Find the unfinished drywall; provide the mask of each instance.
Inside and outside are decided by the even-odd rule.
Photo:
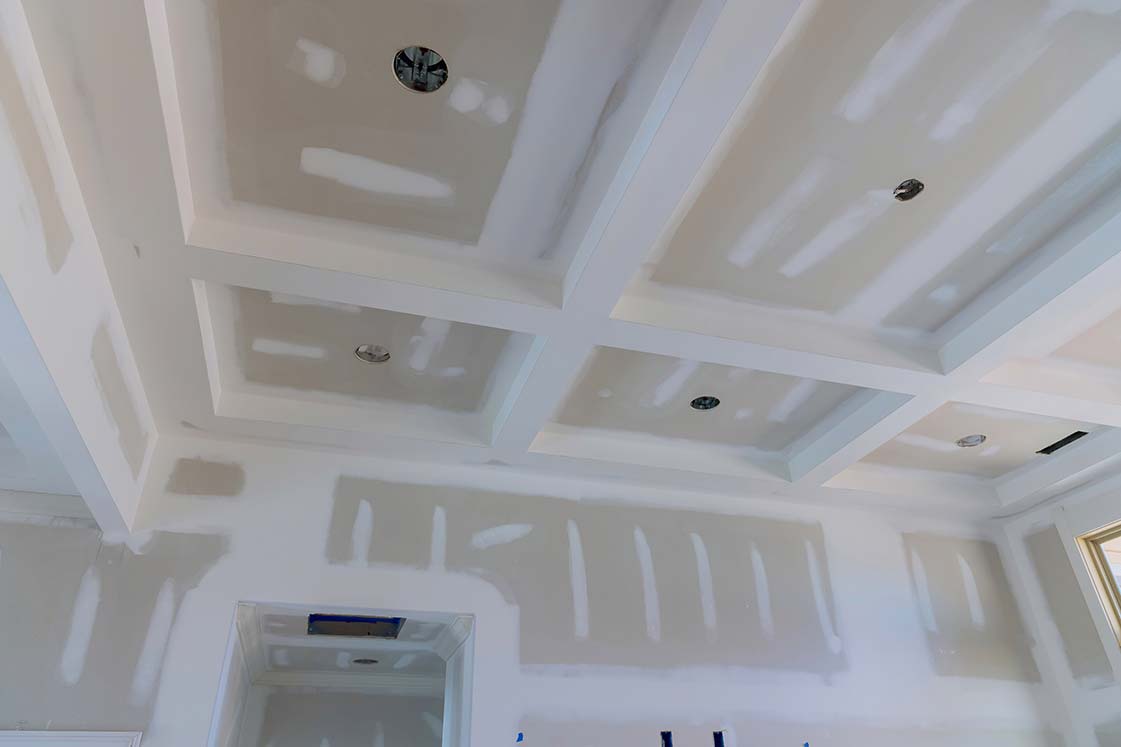
[[[164,652],[183,600],[227,549],[220,536],[157,532],[135,548],[104,543],[98,530],[0,524],[0,596],[5,611],[0,618],[0,729],[143,729],[148,723],[158,691]]]
[[[1117,720],[1095,726],[1094,732],[1098,742],[1098,747],[1121,747],[1121,719]]]
[[[1037,203],[1061,182],[1050,178],[1065,165],[1079,162],[1109,137],[1119,106],[1102,107],[1121,60],[1120,20],[1112,3],[1026,3],[1010,0],[983,2],[925,0],[898,4],[819,3],[801,14],[802,23],[770,59],[721,161],[681,223],[651,277],[657,282],[787,308],[818,312],[848,323],[932,332],[1051,235],[1062,218]],[[906,178],[920,178],[928,188],[908,204],[892,200],[892,189]],[[1084,207],[1096,192],[1076,190],[1065,198]]]
[[[439,747],[441,741],[443,697],[407,697],[355,692],[336,692],[289,688],[278,688],[266,694],[261,723],[244,726],[238,747],[305,747],[309,746],[358,747]]]
[[[995,544],[991,542],[933,535],[907,533],[903,538],[916,598],[916,607],[925,630],[932,664],[941,675],[1038,681],[1040,676],[1032,657],[1028,641]]]
[[[186,495],[198,495],[220,497],[233,497],[241,493],[244,487],[245,479],[244,470],[239,464],[185,458],[177,460],[165,487],[168,492]]]
[[[1113,674],[1102,643],[1056,527],[1050,526],[1025,536],[1024,540],[1036,579],[1044,595],[1049,613],[1060,636],[1071,676],[1083,686],[1095,687],[1113,683]]]
[[[896,467],[932,470],[971,475],[984,478],[995,478],[1034,461],[1048,459],[1036,452],[1078,431],[1092,432],[1096,426],[1081,422],[960,403],[951,402],[942,406],[866,456],[865,461]],[[958,439],[973,434],[986,435],[986,440],[978,446],[962,448],[956,444]]]
[[[478,411],[483,405],[496,364],[514,336],[509,331],[370,308],[242,288],[231,289],[235,303],[235,344],[242,374],[247,382],[302,391],[430,405],[448,411]],[[367,363],[355,357],[355,348],[362,344],[383,345],[392,357],[383,363]]]
[[[597,349],[555,419],[560,424],[589,428],[606,428],[674,438],[693,439],[778,453],[861,389],[845,385],[601,346]],[[691,409],[690,402],[702,394],[720,399],[719,409],[704,411]]]

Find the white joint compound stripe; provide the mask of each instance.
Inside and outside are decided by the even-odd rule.
[[[673,372],[656,387],[651,403],[655,407],[663,407],[679,394],[691,376],[698,370],[700,363],[696,361],[679,360]]]
[[[412,653],[407,653],[400,656],[393,665],[393,669],[397,670],[401,670],[411,666],[416,659],[416,654]]]
[[[471,539],[471,547],[481,550],[500,545],[512,543],[525,537],[533,530],[533,524],[514,523],[495,526],[476,532]]]
[[[768,580],[765,565],[757,545],[753,540],[750,544],[750,554],[760,626],[765,636],[769,639],[774,639],[775,631]]]
[[[939,4],[921,20],[908,24],[891,36],[875,55],[860,80],[842,99],[840,107],[842,116],[852,122],[864,122],[871,118],[882,99],[888,96],[910,73],[915,70],[937,42],[947,35],[960,13],[970,4],[971,0],[950,0]]]
[[[430,569],[434,571],[444,571],[446,562],[446,510],[441,506],[436,506],[433,513],[432,534],[430,556]]]
[[[143,706],[150,700],[157,682],[174,617],[175,603],[174,580],[169,578],[161,585],[135,671],[130,690],[130,703],[135,706]]]
[[[440,718],[429,712],[425,711],[420,715],[423,721],[437,739],[442,736],[442,721]]]
[[[715,633],[717,626],[717,616],[712,574],[708,552],[703,540],[697,533],[690,533],[690,538],[694,552],[696,562],[702,617],[705,628],[711,634]]]
[[[661,634],[660,623],[660,608],[651,550],[646,537],[641,528],[635,526],[634,533],[634,542],[641,573],[643,587],[644,609],[647,635],[650,640],[656,642],[660,641]]]
[[[810,379],[801,379],[795,384],[769,412],[767,418],[771,422],[786,422],[794,413],[798,409],[810,399],[816,391],[819,385],[818,381]]]
[[[87,569],[81,580],[75,600],[69,632],[61,654],[60,666],[62,678],[69,685],[76,685],[82,675],[92,636],[100,601],[100,576],[97,568],[93,567]]]
[[[820,568],[813,543],[807,539],[804,544],[811,581],[812,589],[820,626],[830,651],[834,654],[839,654],[842,649],[842,641],[835,631],[828,607]]]
[[[452,322],[445,320],[430,318],[425,318],[420,325],[421,334],[413,337],[410,342],[413,348],[408,360],[409,367],[416,372],[422,372],[427,370],[432,358],[444,345],[451,330]]]
[[[957,562],[963,583],[972,624],[978,630],[983,630],[986,624],[986,620],[980,595],[975,576],[968,561],[959,553],[957,557]]]
[[[373,533],[373,512],[371,503],[367,500],[362,500],[358,503],[357,512],[352,532],[352,564],[365,567],[368,563],[370,547]]]
[[[256,338],[252,341],[251,349],[256,352],[271,355],[296,357],[321,360],[327,358],[327,352],[323,347],[303,345],[267,338]]]
[[[449,199],[453,194],[452,186],[434,177],[373,159],[328,148],[314,147],[305,147],[301,150],[300,169],[303,173],[324,178],[340,184],[370,193],[439,200]]]
[[[911,553],[911,562],[918,600],[918,605],[925,629],[931,633],[938,633],[938,627],[934,612],[925,567],[918,553],[912,548]]]
[[[586,570],[581,538],[577,524],[574,520],[568,520],[567,529],[569,549],[570,573],[573,603],[574,625],[574,635],[577,640],[586,640],[589,636],[589,606]]]

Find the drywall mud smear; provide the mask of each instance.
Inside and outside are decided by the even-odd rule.
[[[97,384],[104,405],[112,423],[116,428],[122,453],[129,466],[134,478],[138,477],[147,450],[148,434],[141,423],[137,409],[121,370],[118,356],[107,327],[103,324],[97,328],[93,339],[91,357]]]
[[[33,115],[6,47],[0,41],[0,101],[9,135],[18,151],[25,175],[31,189],[30,194],[18,195],[14,192],[8,192],[8,199],[18,199],[22,216],[29,223],[37,224],[43,243],[43,251],[52,272],[58,273],[68,257],[73,240],[73,235],[64,213],[42,141]]]
[[[1025,542],[1030,560],[1043,593],[1052,619],[1060,635],[1072,676],[1083,685],[1104,685],[1113,681],[1112,672],[1103,645],[1092,620],[1089,608],[1081,591],[1057,529],[1052,526],[1025,537]]]
[[[925,629],[931,661],[937,673],[946,676],[962,676],[1035,682],[1040,679],[1019,614],[995,545],[988,541],[909,533],[903,535],[904,550],[910,570],[918,609]]]
[[[654,668],[710,665],[764,667],[824,673],[846,669],[843,641],[834,633],[838,628],[822,531],[818,524],[604,504],[587,505],[556,499],[477,492],[455,488],[407,486],[345,476],[338,480],[326,551],[330,563],[352,564],[357,549],[373,563],[429,569],[434,538],[439,536],[446,570],[480,576],[492,582],[520,612],[522,665],[594,664]],[[356,548],[355,527],[367,504],[375,517],[368,542]],[[761,583],[756,559],[765,560],[766,582]],[[510,531],[510,527],[532,526],[532,532]],[[478,541],[501,536],[502,542]]]
[[[30,729],[102,729],[142,729],[147,727],[158,684],[166,643],[182,601],[226,550],[226,541],[220,536],[158,533],[137,553],[122,545],[105,545],[97,530],[0,524],[0,598],[3,602],[0,635],[0,730],[15,728],[22,721]]]

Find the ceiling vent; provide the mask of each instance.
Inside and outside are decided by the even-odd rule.
[[[1063,438],[1039,450],[1036,454],[1049,455],[1062,448],[1087,435],[1087,432],[1078,430]]]
[[[307,635],[318,635],[389,639],[397,639],[405,618],[397,617],[363,616],[312,613],[308,616]]]

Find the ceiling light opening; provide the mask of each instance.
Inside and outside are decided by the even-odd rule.
[[[449,71],[446,61],[438,52],[429,48],[413,45],[404,48],[397,52],[393,61],[393,67],[396,78],[407,89],[414,92],[427,93],[435,91],[444,85],[448,79]]]
[[[893,195],[896,200],[902,202],[910,201],[919,195],[925,188],[924,183],[916,179],[911,178],[903,181],[893,190]]]
[[[383,346],[372,344],[361,344],[355,350],[355,356],[361,360],[368,363],[383,363],[389,360],[391,356],[389,350]]]
[[[694,410],[705,411],[713,409],[719,405],[720,401],[717,397],[709,395],[705,395],[694,398],[691,402],[690,405]]]
[[[986,442],[987,436],[983,434],[971,434],[958,439],[955,443],[958,447],[965,448],[970,448],[978,446]]]
[[[364,665],[374,665],[378,664],[378,660],[370,658],[357,658],[351,660],[351,664]]]

